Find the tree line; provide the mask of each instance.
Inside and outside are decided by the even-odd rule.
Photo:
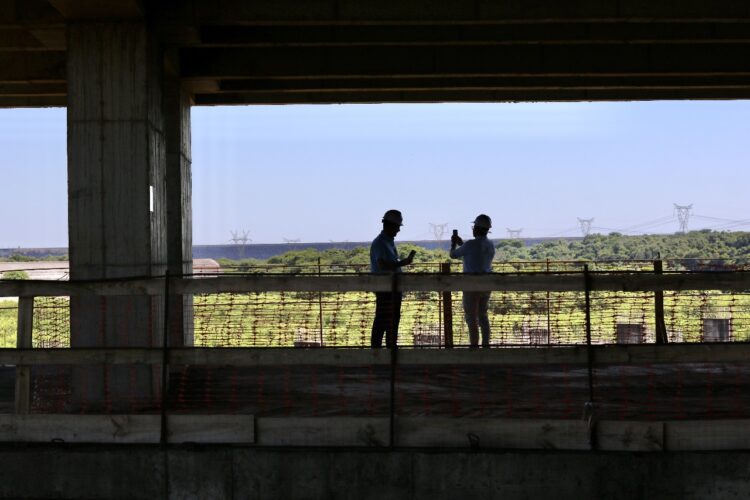
[[[600,261],[614,261],[664,259],[711,259],[744,262],[750,261],[750,232],[720,232],[708,230],[702,230],[681,234],[629,236],[614,232],[607,235],[594,234],[578,240],[554,239],[528,246],[521,240],[499,240],[496,244],[496,260],[501,261]],[[366,266],[369,262],[369,248],[364,246],[348,250],[334,249],[319,251],[313,248],[291,251],[264,260],[248,259],[243,260],[217,259],[223,267],[252,267],[270,264],[287,267],[315,266],[319,263],[327,267],[338,265],[355,266]],[[448,251],[439,249],[430,250],[411,244],[399,244],[399,252],[405,256],[412,249],[417,250],[416,263],[449,261]]]

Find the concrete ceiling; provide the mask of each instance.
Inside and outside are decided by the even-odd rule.
[[[169,58],[193,93],[196,105],[286,103],[614,100],[684,99],[750,99],[750,2],[743,0],[378,0],[188,0],[0,0],[0,107],[31,106],[63,106],[66,102],[65,24],[81,20],[146,18],[158,29]]]

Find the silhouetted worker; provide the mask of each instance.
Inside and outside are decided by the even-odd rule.
[[[400,261],[394,239],[400,230],[403,220],[401,212],[397,210],[388,210],[382,218],[383,228],[380,234],[373,240],[370,251],[370,264],[372,273],[396,272],[400,274],[402,266],[411,265],[416,251],[412,251],[407,258]],[[376,292],[376,307],[371,336],[371,347],[376,348],[382,347],[383,334],[386,334],[386,346],[390,348],[397,346],[397,339],[402,297],[402,293],[386,292]]]
[[[464,242],[456,233],[452,236],[450,256],[454,258],[463,258],[463,273],[492,273],[492,262],[495,252],[494,244],[486,237],[492,224],[490,217],[484,214],[479,214],[474,221],[473,230],[474,239]],[[491,292],[471,292],[463,291],[463,304],[466,322],[468,327],[470,344],[473,348],[478,347],[478,331],[481,327],[482,337],[482,347],[489,347],[490,327],[488,316],[488,306]]]

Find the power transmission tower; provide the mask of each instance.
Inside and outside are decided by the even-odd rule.
[[[240,259],[244,259],[245,247],[249,241],[253,241],[248,237],[250,231],[241,230],[243,231],[231,231],[232,238],[229,240],[236,245],[241,245],[239,249],[239,255]]]
[[[583,219],[584,218],[577,218],[579,225],[579,227],[584,237],[590,235],[591,225],[594,220],[594,218]]]
[[[442,240],[443,236],[447,229],[448,223],[439,224],[429,223],[434,236],[436,240]]]
[[[688,231],[688,226],[689,218],[692,212],[692,204],[688,205],[682,205],[674,204],[674,209],[676,213],[679,222],[680,232],[685,233]]]
[[[510,239],[516,239],[520,238],[521,233],[523,229],[524,228],[514,229],[506,228],[508,235]]]

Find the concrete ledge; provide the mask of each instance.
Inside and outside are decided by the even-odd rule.
[[[559,500],[588,498],[627,499],[635,498],[742,499],[750,497],[750,452],[623,453],[542,451],[526,452],[453,451],[437,450],[428,451],[372,449],[290,449],[214,446],[98,445],[35,445],[21,448],[4,445],[0,447],[0,498],[197,498],[204,499],[249,498],[417,499],[552,498]]]

